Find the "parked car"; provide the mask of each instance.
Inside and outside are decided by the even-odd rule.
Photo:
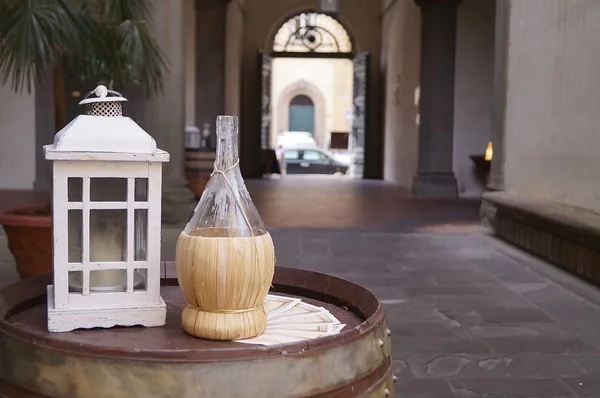
[[[288,147],[283,149],[283,157],[285,161],[286,174],[334,174],[339,173],[346,174],[349,165],[338,160],[321,149],[309,147],[309,148],[302,147],[292,148]]]
[[[318,147],[317,143],[313,136],[310,132],[294,131],[286,131],[281,133],[277,136],[277,140],[276,147],[292,147],[299,146],[308,148],[311,147]]]

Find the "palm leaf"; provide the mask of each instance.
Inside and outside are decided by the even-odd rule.
[[[79,61],[79,68],[86,71],[88,78],[124,89],[131,85],[139,86],[145,94],[151,95],[161,90],[164,77],[164,71],[167,67],[163,55],[149,31],[148,26],[151,14],[151,3],[147,0],[88,0],[82,8],[82,12],[87,18],[94,31],[93,37],[100,38],[89,42],[87,54],[83,54]]]
[[[166,68],[166,64],[160,50],[151,36],[148,30],[146,22],[137,20],[129,20],[123,22],[117,29],[120,42],[120,52],[122,59],[128,57],[127,68],[131,73],[132,80],[141,86],[146,95],[162,90],[163,72]]]
[[[16,91],[22,91],[25,87],[30,93],[34,80],[39,78],[66,54],[77,51],[80,42],[79,37],[85,36],[87,27],[70,0],[0,0],[0,79],[5,85],[10,79],[12,88]]]
[[[167,63],[148,28],[151,15],[151,1],[147,0],[0,0],[0,78],[4,84],[11,79],[14,91],[20,91],[25,87],[30,91],[34,80],[40,78],[52,66],[64,62],[85,81],[91,80],[124,89],[131,85],[139,86],[148,96],[161,90]]]
[[[88,10],[92,10],[96,15],[99,21],[106,23],[117,23],[118,21],[133,20],[150,20],[152,11],[151,2],[147,0],[88,0],[84,6]]]

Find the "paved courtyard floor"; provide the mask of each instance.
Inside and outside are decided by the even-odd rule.
[[[375,293],[382,302],[392,333],[394,368],[398,379],[396,396],[404,398],[525,398],[600,397],[600,290],[489,235],[477,222],[477,203],[466,201],[416,201],[390,185],[379,183],[358,183],[347,184],[315,181],[309,186],[305,180],[289,179],[285,181],[250,181],[248,185],[275,241],[278,264],[333,274],[363,285]],[[0,286],[16,280],[11,257],[6,249],[5,237],[0,233]],[[175,241],[182,226],[166,226],[163,232],[163,258],[172,259]]]

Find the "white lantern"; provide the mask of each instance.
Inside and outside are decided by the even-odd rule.
[[[164,326],[166,315],[166,306],[160,295],[160,258],[162,162],[169,162],[169,154],[157,148],[155,140],[131,119],[122,116],[121,102],[127,100],[118,93],[99,86],[79,103],[86,106],[86,113],[77,117],[56,135],[53,144],[44,147],[46,159],[53,160],[53,260],[54,284],[48,287],[48,330],[52,332],[70,331],[79,328],[141,325],[146,326]]]

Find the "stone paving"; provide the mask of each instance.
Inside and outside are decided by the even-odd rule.
[[[382,301],[392,332],[393,356],[397,377],[397,397],[425,398],[526,397],[600,397],[600,291],[544,262],[523,253],[487,235],[486,231],[476,226],[469,228],[391,233],[303,230],[273,228],[279,264],[334,274],[369,288]]]
[[[394,367],[398,378],[396,397],[419,398],[526,398],[600,397],[600,290],[488,235],[487,231],[477,225],[472,212],[462,223],[447,217],[438,225],[432,224],[432,217],[426,217],[425,227],[413,221],[405,225],[398,221],[389,220],[379,226],[338,228],[269,226],[275,242],[278,264],[333,274],[363,285],[375,293],[382,302],[392,332]],[[0,232],[0,287],[16,279],[11,257],[6,248],[5,236]],[[174,244],[181,226],[163,229],[163,258],[173,258]]]

